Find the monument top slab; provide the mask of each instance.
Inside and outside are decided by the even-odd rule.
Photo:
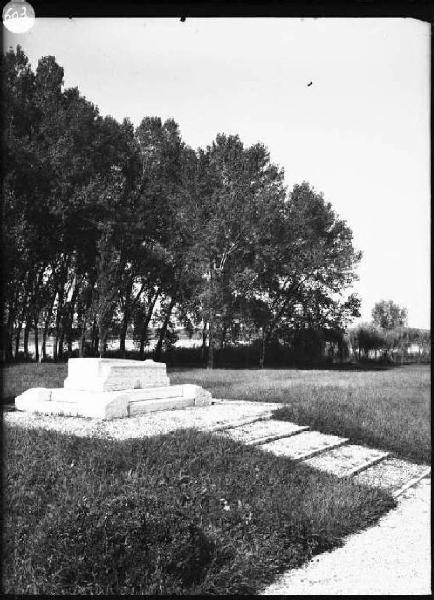
[[[90,357],[92,358],[85,357],[87,358],[72,358],[68,360],[68,369],[70,364],[91,365],[107,365],[126,366],[130,366],[160,368],[166,369],[166,364],[161,362],[156,362],[151,359],[148,359],[143,361],[131,359],[108,358]]]
[[[166,364],[155,362],[149,359],[144,361],[121,359],[97,358],[73,358],[68,360],[68,376],[65,380],[64,385],[65,389],[88,391],[110,391],[130,389],[136,389],[169,385],[169,380],[166,373]]]

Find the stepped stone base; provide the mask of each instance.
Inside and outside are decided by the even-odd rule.
[[[17,410],[43,414],[111,419],[131,416],[161,410],[166,410],[191,406],[207,406],[211,404],[212,398],[210,393],[199,386],[193,384],[171,385],[166,374],[166,364],[152,361],[140,361],[90,358],[88,359],[70,359],[68,363],[68,374],[64,388],[32,388],[26,391],[15,399],[15,406]]]

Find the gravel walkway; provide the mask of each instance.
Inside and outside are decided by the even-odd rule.
[[[230,400],[222,401],[207,407],[195,407],[150,413],[133,417],[108,421],[64,416],[39,415],[18,411],[4,413],[4,421],[8,424],[26,428],[40,427],[50,430],[87,437],[101,437],[120,440],[158,435],[184,428],[194,427],[208,431],[226,424],[269,415],[272,411],[280,407],[279,403],[262,403]]]
[[[382,518],[376,526],[349,537],[343,547],[316,557],[302,568],[287,572],[275,583],[264,590],[261,595],[418,595],[431,594],[430,525],[430,489],[431,479],[427,478],[401,496],[397,507]]]

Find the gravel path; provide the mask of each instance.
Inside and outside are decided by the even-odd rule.
[[[158,435],[184,428],[192,427],[207,430],[242,420],[268,415],[281,405],[276,403],[262,403],[230,400],[222,401],[207,407],[195,407],[150,413],[123,419],[116,419],[108,421],[78,417],[39,415],[18,411],[4,413],[4,421],[8,424],[26,428],[42,427],[48,430],[52,430],[84,437],[101,437],[120,440]]]
[[[430,525],[430,488],[431,480],[427,478],[401,496],[397,507],[382,518],[376,526],[349,537],[343,547],[316,557],[302,568],[287,572],[275,583],[264,590],[261,595],[420,595],[431,594]]]

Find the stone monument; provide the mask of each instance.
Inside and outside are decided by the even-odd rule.
[[[34,413],[107,419],[132,416],[150,412],[195,406],[206,406],[211,404],[211,394],[200,386],[191,384],[171,385],[166,372],[166,364],[147,360],[143,361],[120,359],[92,358],[74,358],[68,360],[68,375],[64,382],[64,388],[30,388],[15,399],[15,409]]]

